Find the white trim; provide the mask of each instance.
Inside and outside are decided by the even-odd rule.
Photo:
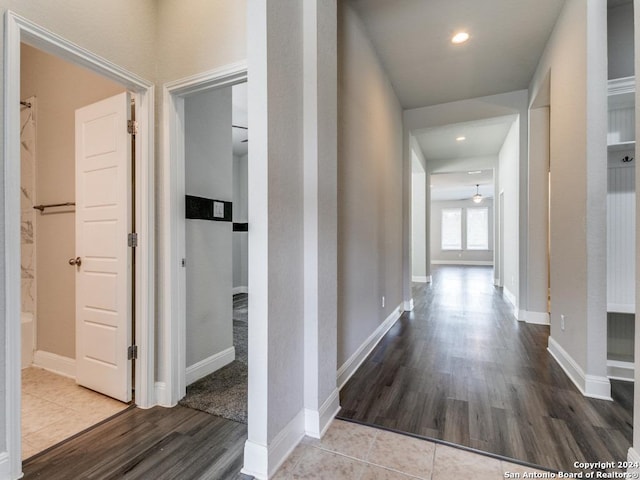
[[[384,336],[400,317],[402,313],[402,307],[399,305],[361,345],[343,365],[337,370],[337,380],[338,390],[341,390],[355,372]]]
[[[634,379],[635,365],[633,362],[628,362],[611,360],[607,360],[607,374],[610,379],[634,382],[635,378]]]
[[[5,451],[6,452],[0,452],[0,478],[4,479],[8,479],[19,478],[11,475],[11,466],[10,457],[9,453]]]
[[[536,312],[523,310],[519,310],[517,318],[524,321],[529,324],[550,325],[550,318],[549,313],[545,312]]]
[[[548,338],[548,351],[584,396],[605,400],[612,401],[609,378],[605,377],[591,375],[587,375],[572,357],[562,348],[560,344],[551,337]]]
[[[627,460],[629,465],[627,471],[629,475],[625,478],[640,478],[640,453],[637,452],[634,447],[630,447],[627,456]]]
[[[493,266],[494,262],[491,260],[486,261],[476,260],[433,260],[432,258],[431,263],[433,265],[456,265],[479,266]]]
[[[410,300],[406,301],[403,302],[404,310],[405,311],[409,312],[414,310],[414,300],[412,297]]]
[[[5,247],[5,275],[4,279],[6,358],[5,413],[7,420],[5,441],[8,449],[10,477],[17,478],[21,475],[20,376],[20,245],[19,241],[20,181],[19,111],[20,89],[20,43],[24,42],[41,50],[88,69],[121,85],[134,93],[139,131],[136,144],[136,228],[139,243],[136,262],[136,338],[141,355],[136,362],[135,388],[137,405],[145,408],[154,404],[155,346],[155,310],[154,287],[155,283],[154,220],[155,177],[154,168],[154,88],[152,83],[81,47],[7,9],[5,16],[5,72],[3,93],[4,105],[4,232],[2,242]]]
[[[619,304],[607,303],[607,313],[618,313],[635,314],[635,304]]]
[[[429,276],[412,276],[412,282],[419,283],[429,283]]]
[[[233,287],[232,292],[233,295],[240,294],[247,294],[248,292],[248,287],[246,286],[239,286],[237,287]]]
[[[176,406],[177,402],[172,404],[171,402],[170,393],[167,388],[166,382],[155,382],[155,396],[157,404],[159,405],[171,407]]]
[[[305,409],[305,434],[310,437],[320,439],[326,431],[334,418],[340,410],[339,397],[339,390],[336,388],[322,405],[318,411]]]
[[[20,261],[20,199],[19,195],[20,175],[19,127],[20,69],[20,47],[21,35],[20,28],[8,10],[5,17],[4,114],[4,246],[5,277],[4,282],[5,355],[6,353],[4,396],[6,400],[5,405],[6,435],[7,456],[3,460],[10,478],[21,478],[21,375],[21,320]]]
[[[167,333],[161,339],[163,351],[167,353],[163,358],[163,369],[166,373],[166,387],[169,394],[165,399],[167,407],[176,403],[186,394],[186,338],[184,316],[186,310],[185,271],[181,263],[186,251],[185,243],[184,198],[185,193],[184,170],[184,97],[210,89],[230,86],[247,81],[247,62],[240,62],[166,83],[163,87],[163,145],[161,157],[161,165],[163,185],[161,202],[163,206],[163,223],[160,227],[161,243],[163,247],[159,261],[164,266],[161,276],[162,284],[160,288],[162,298],[160,323],[162,331]]]
[[[235,360],[235,348],[233,346],[202,360],[186,368],[186,381],[188,385],[214,372],[227,365]]]
[[[277,470],[284,462],[297,446],[304,436],[305,413],[302,409],[278,434],[269,445],[261,445],[248,440],[245,443],[244,456],[244,468],[240,471],[244,474],[252,476],[259,480],[266,480],[274,475]]]
[[[635,93],[635,76],[628,76],[630,77],[625,77],[613,79],[608,80],[608,96],[629,93]]]
[[[36,367],[42,368],[53,373],[75,379],[76,377],[76,363],[75,359],[40,350],[35,350],[33,364]]]

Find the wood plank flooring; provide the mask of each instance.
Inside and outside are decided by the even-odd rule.
[[[546,350],[549,327],[516,322],[511,313],[512,308],[502,299],[501,290],[492,286],[492,269],[488,267],[441,266],[433,270],[433,284],[414,284],[415,311],[405,314],[387,334],[343,389],[340,394],[342,409],[338,417],[450,442],[552,469],[571,471],[575,461],[624,461],[632,439],[633,383],[612,382],[614,402],[584,398]]]
[[[247,478],[239,474],[243,461],[243,448],[247,436],[246,425],[231,421],[195,410],[179,406],[170,409],[155,407],[149,410],[131,409],[102,424],[27,460],[23,463],[24,479],[44,479],[51,480],[88,479],[105,480],[115,479],[148,480],[202,480]]]

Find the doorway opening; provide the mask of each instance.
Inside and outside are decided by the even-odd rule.
[[[7,374],[4,388],[7,400],[7,425],[6,438],[10,476],[19,478],[22,467],[21,387],[22,367],[21,359],[23,330],[29,340],[35,324],[36,338],[45,343],[51,340],[51,336],[41,336],[37,318],[28,326],[23,325],[22,292],[22,267],[21,226],[26,227],[25,238],[35,239],[26,218],[22,224],[21,214],[34,209],[21,208],[21,128],[31,121],[32,135],[45,116],[43,94],[39,105],[38,95],[27,94],[34,97],[30,111],[26,92],[21,92],[21,54],[22,44],[84,68],[119,85],[120,91],[130,92],[135,102],[135,111],[138,124],[135,154],[130,157],[130,168],[137,173],[134,178],[127,177],[125,189],[136,190],[135,201],[128,203],[135,212],[135,232],[138,236],[135,276],[136,292],[125,292],[125,310],[136,317],[135,334],[139,351],[135,380],[125,377],[125,381],[135,389],[137,406],[148,407],[155,403],[153,296],[154,261],[153,256],[153,196],[153,141],[150,133],[153,120],[153,85],[146,81],[8,10],[6,16],[6,81],[4,85],[4,118],[6,141],[4,145],[5,171],[4,181],[5,203],[4,215],[5,275],[5,309],[7,348]],[[71,205],[59,205],[36,213],[48,221],[61,220],[69,222]],[[69,269],[78,268],[83,259],[79,254],[59,259]],[[59,358],[45,355],[46,361],[53,359],[57,371],[72,370],[67,362],[56,362]],[[70,348],[68,340],[59,338],[53,342],[63,352]],[[118,345],[115,355],[127,357],[130,345]],[[37,310],[37,287],[36,296],[32,305],[32,317],[44,314],[47,309]],[[90,190],[93,195],[107,200],[108,189]],[[127,94],[122,92],[120,102],[124,112],[131,110],[131,105],[125,101]],[[34,192],[40,181],[45,186],[53,187],[54,182],[47,182],[48,178],[36,178]],[[75,203],[72,197],[59,200],[47,199],[50,203]],[[75,185],[75,173],[71,178],[62,179],[62,184]],[[37,248],[34,255],[25,248],[26,258],[37,258]],[[29,360],[30,347],[25,350],[25,362]],[[57,391],[54,385],[48,395],[56,395]],[[32,147],[38,159],[37,141]],[[87,190],[91,181],[85,179]],[[69,260],[73,260],[76,265],[69,265]],[[30,267],[39,268],[37,262]],[[25,110],[21,122],[21,110]],[[40,268],[47,263],[43,259]],[[105,182],[98,182],[103,188]]]
[[[165,348],[171,355],[166,357],[164,367],[168,373],[165,403],[174,404],[184,398],[187,385],[232,363],[238,356],[240,344],[233,345],[233,292],[244,294],[242,280],[234,286],[232,245],[239,234],[233,232],[234,228],[247,230],[247,218],[242,216],[239,199],[234,196],[234,183],[241,165],[246,165],[246,154],[241,154],[234,159],[233,134],[241,141],[247,139],[246,118],[232,118],[234,90],[247,81],[247,68],[244,62],[198,75],[178,80],[165,85],[164,92],[166,119],[166,143],[163,163],[165,184],[165,209],[171,213],[163,229],[167,243],[164,252],[164,311],[168,314],[164,317],[163,328],[167,333]],[[218,273],[209,264],[205,270],[200,268],[205,260],[219,263]],[[215,132],[215,115],[221,116],[222,128]],[[214,293],[203,294],[202,287],[216,286]],[[219,337],[214,341],[212,332],[217,329]],[[216,160],[222,150],[225,161]],[[217,277],[205,279],[206,274]],[[215,243],[204,241],[209,237]],[[246,255],[244,261],[249,271]],[[185,321],[185,315],[193,318]]]
[[[125,409],[132,398],[130,362],[113,354],[119,342],[128,344],[133,332],[132,291],[133,252],[118,242],[118,230],[132,231],[130,158],[132,146],[127,134],[105,131],[104,122],[117,122],[124,130],[131,109],[129,96],[124,87],[23,43],[21,47],[20,176],[21,245],[22,421],[22,459],[27,458]],[[116,152],[106,141],[123,139]]]
[[[185,212],[184,228],[185,242],[185,303],[186,334],[185,339],[187,395],[180,401],[182,405],[243,423],[247,422],[248,357],[247,216],[247,175],[248,155],[247,82],[240,84],[212,89],[186,96],[184,104]]]

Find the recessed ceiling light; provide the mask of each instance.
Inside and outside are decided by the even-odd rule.
[[[481,174],[482,172],[481,170],[477,170],[475,171],[468,171],[467,173],[470,175]]]
[[[460,44],[466,42],[470,37],[470,35],[466,32],[458,32],[452,37],[451,42],[454,44]]]
[[[457,138],[456,136],[456,141],[460,142],[466,140],[466,137],[464,136],[458,136]]]

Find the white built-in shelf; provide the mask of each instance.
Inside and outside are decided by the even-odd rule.
[[[608,80],[608,94],[610,105],[613,101],[614,103],[619,99],[625,99],[625,103],[632,102],[635,95],[635,76],[630,76],[628,77],[624,77]]]
[[[621,142],[609,144],[607,147],[609,152],[624,151],[631,150],[635,149],[635,141],[624,141],[626,142]]]
[[[619,304],[607,303],[607,313],[618,313],[631,314],[635,314],[635,304]]]

